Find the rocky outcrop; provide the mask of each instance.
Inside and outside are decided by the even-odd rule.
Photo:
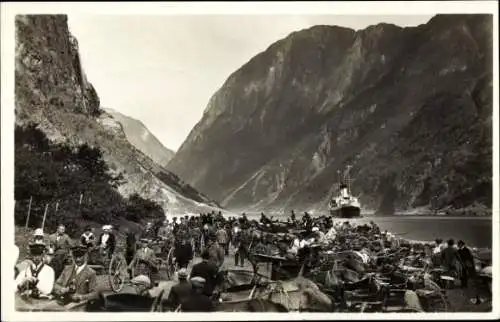
[[[219,209],[218,204],[186,184],[175,175],[170,173],[132,145],[127,139],[122,126],[110,115],[101,109],[98,94],[94,88],[88,81],[82,68],[76,39],[69,33],[66,15],[27,15],[16,17],[16,67],[15,71],[16,123],[21,124],[31,122],[37,123],[50,139],[59,142],[65,142],[71,145],[87,143],[91,146],[96,146],[102,149],[106,161],[114,172],[123,172],[126,182],[118,188],[125,196],[137,192],[143,197],[157,201],[169,212],[196,212],[204,210]]]
[[[121,124],[129,142],[146,155],[161,166],[166,166],[175,153],[171,150],[165,147],[148,129],[141,121],[122,114],[115,110],[107,108],[104,110]]]
[[[231,208],[278,209],[325,209],[329,198],[334,191],[338,172],[348,164],[352,164],[353,190],[366,208],[385,213],[422,208],[430,210],[459,209],[475,204],[491,209],[492,147],[492,15],[438,15],[424,25],[408,29],[382,23],[359,31],[333,26],[317,26],[293,33],[272,45],[231,75],[210,100],[203,116],[167,167],[197,188]]]

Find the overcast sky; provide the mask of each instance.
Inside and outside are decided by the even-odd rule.
[[[95,15],[81,16],[69,15],[70,30],[78,39],[83,67],[89,80],[97,90],[103,107],[109,107],[142,121],[155,136],[167,147],[174,150],[178,149],[196,123],[200,120],[210,97],[216,92],[229,75],[271,44],[292,32],[316,25],[336,25],[358,29],[382,22],[391,23],[401,26],[414,26],[427,22],[432,16],[333,16],[291,16],[227,15],[153,16]]]

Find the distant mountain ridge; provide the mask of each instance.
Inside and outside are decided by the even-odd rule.
[[[104,108],[102,109],[114,117],[123,127],[126,136],[130,143],[157,163],[162,166],[165,167],[175,154],[175,152],[164,146],[149,130],[141,121],[125,115],[111,108]]]
[[[86,77],[81,65],[77,40],[69,33],[66,15],[17,15],[16,19],[15,106],[16,124],[36,123],[49,139],[55,142],[64,142],[71,146],[86,144],[92,147],[99,147],[102,151],[106,162],[114,172],[123,173],[126,182],[117,188],[125,197],[137,193],[141,196],[158,202],[167,214],[198,213],[202,211],[219,210],[220,205],[199,192],[135,147],[126,139],[126,126],[122,126],[114,117],[101,109],[98,94]]]
[[[166,168],[231,209],[280,210],[325,210],[337,183],[337,172],[348,164],[352,164],[353,190],[364,207],[380,213],[389,213],[425,209],[429,211],[491,211],[492,193],[492,179],[493,15],[436,15],[428,23],[416,27],[402,28],[389,24],[380,24],[358,31],[336,26],[317,26],[296,32],[270,46],[232,74],[210,100],[202,118],[194,128]]]

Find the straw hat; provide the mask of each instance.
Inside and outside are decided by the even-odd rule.
[[[36,237],[41,237],[39,236],[43,237],[44,235],[42,228],[37,228],[36,230],[35,228],[34,235]]]

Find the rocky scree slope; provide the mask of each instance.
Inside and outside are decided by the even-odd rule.
[[[204,114],[167,167],[198,189],[232,209],[279,210],[325,210],[329,199],[336,189],[337,172],[352,164],[353,193],[359,196],[364,208],[385,214],[419,209],[433,212],[443,210],[454,212],[464,210],[487,212],[492,207],[492,15],[437,15],[426,24],[409,28],[380,24],[357,31],[335,26],[318,26],[296,32],[273,44],[232,74],[210,100]]]
[[[21,15],[16,17],[15,101],[16,124],[21,125],[31,122],[37,123],[50,139],[56,142],[65,142],[71,145],[88,144],[102,149],[107,163],[115,172],[123,172],[126,182],[118,189],[125,197],[135,192],[143,197],[157,201],[168,212],[198,212],[204,210],[219,209],[218,204],[185,183],[175,175],[166,170],[128,142],[122,126],[110,115],[101,110],[97,92],[88,81],[82,68],[78,51],[78,41],[69,33],[66,15]]]
[[[149,157],[158,164],[165,167],[175,154],[175,152],[165,147],[148,129],[141,121],[125,115],[115,110],[108,108],[104,108],[105,112],[112,116],[117,121],[122,125],[125,134],[129,142],[135,147]]]

